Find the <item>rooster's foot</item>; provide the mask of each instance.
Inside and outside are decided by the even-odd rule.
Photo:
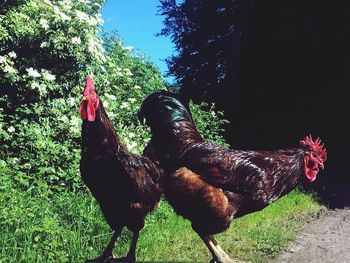
[[[224,258],[218,259],[212,258],[214,259],[211,259],[209,263],[239,263],[235,261],[230,258]]]
[[[127,256],[128,257],[116,258],[111,258],[107,261],[105,262],[108,263],[116,263],[120,262],[129,263],[135,263],[136,261],[135,257]]]
[[[214,258],[208,263],[251,263],[253,262],[248,262],[237,260],[229,259],[231,258],[225,259],[214,259]]]
[[[112,255],[102,255],[94,259],[91,259],[84,262],[86,263],[107,263],[112,261],[109,261],[114,259]]]

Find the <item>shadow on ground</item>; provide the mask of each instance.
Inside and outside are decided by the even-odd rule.
[[[326,205],[331,209],[350,207],[350,179],[340,178],[335,179],[337,180],[332,180],[328,178],[322,181],[315,187],[321,202]]]
[[[204,262],[194,261],[139,261],[136,263],[202,263]]]

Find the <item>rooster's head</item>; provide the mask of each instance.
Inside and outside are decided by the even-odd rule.
[[[184,119],[192,122],[192,119],[189,108],[189,103],[188,99],[179,93],[174,93],[163,90],[158,92],[155,92],[147,97],[142,103],[139,109],[138,113],[138,117],[141,122],[144,122],[152,127],[152,126],[156,126],[171,122],[177,120]]]
[[[99,103],[99,99],[96,93],[94,84],[92,78],[88,75],[86,79],[86,84],[83,93],[83,99],[80,106],[80,112],[82,120],[87,120],[91,122],[95,120],[96,115],[96,111],[98,107]]]
[[[319,168],[324,169],[324,165],[327,158],[326,148],[325,150],[324,148],[324,144],[321,144],[321,141],[318,137],[314,142],[310,134],[310,136],[305,137],[304,140],[301,140],[300,143],[306,150],[306,154],[304,158],[304,172],[307,178],[310,182],[313,182],[316,178],[318,171],[319,173]]]

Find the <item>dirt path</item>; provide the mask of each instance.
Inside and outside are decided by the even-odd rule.
[[[286,252],[283,253],[270,263],[273,263],[334,263],[350,263],[350,209],[343,209],[341,210],[331,210],[321,214],[318,218],[307,224],[302,235],[297,238],[289,247]]]

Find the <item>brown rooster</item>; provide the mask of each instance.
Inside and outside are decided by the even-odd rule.
[[[318,139],[314,142],[310,136],[301,141],[299,148],[274,151],[249,151],[226,149],[217,145],[206,142],[197,130],[187,109],[180,101],[178,94],[163,91],[154,93],[144,100],[139,111],[139,119],[145,121],[151,127],[152,135],[151,144],[144,153],[160,162],[166,173],[164,180],[164,195],[177,213],[190,220],[193,228],[203,240],[213,256],[212,262],[233,262],[230,258],[220,247],[211,235],[226,230],[233,219],[262,209],[289,192],[301,181],[315,181],[319,168],[323,168],[326,158],[326,152]]]
[[[144,220],[146,215],[154,209],[159,201],[161,192],[158,184],[163,171],[148,158],[130,153],[120,142],[118,137],[105,111],[101,101],[96,92],[92,79],[87,76],[86,85],[83,94],[83,100],[80,107],[80,113],[83,121],[82,128],[82,148],[80,166],[81,175],[83,180],[97,201],[106,220],[109,226],[115,231],[107,247],[101,256],[88,262],[135,262],[135,253],[139,232],[144,226]],[[134,233],[129,251],[125,258],[117,259],[113,259],[112,252],[116,240],[125,226]]]

